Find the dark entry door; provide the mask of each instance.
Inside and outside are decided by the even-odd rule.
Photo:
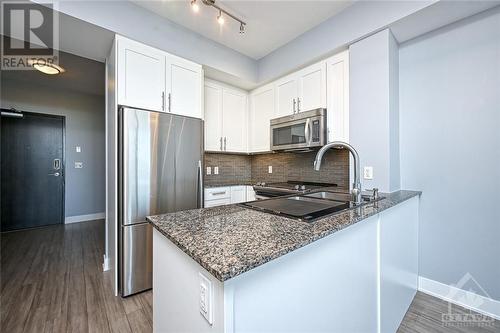
[[[1,117],[1,230],[5,231],[63,223],[64,211],[64,117],[31,113],[24,113],[24,118]]]

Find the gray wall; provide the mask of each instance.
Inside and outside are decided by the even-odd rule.
[[[350,143],[359,151],[362,170],[364,166],[373,166],[373,180],[360,179],[364,188],[378,188],[384,192],[392,192],[400,189],[398,110],[398,49],[396,41],[389,30],[386,29],[349,46],[350,64],[350,76],[349,137]]]
[[[420,275],[446,284],[455,284],[468,271],[493,299],[500,300],[500,195],[500,11],[498,7],[487,12],[430,33],[400,46],[400,129],[402,188],[422,190],[420,217]]]
[[[65,213],[66,217],[98,213],[103,213],[105,209],[105,103],[104,96],[91,95],[67,90],[56,89],[37,84],[14,80],[1,79],[1,107],[9,108],[13,107],[25,111],[61,115],[66,116],[66,174]],[[74,169],[74,161],[81,161],[85,164],[83,169]],[[81,146],[82,152],[77,154],[74,147]]]

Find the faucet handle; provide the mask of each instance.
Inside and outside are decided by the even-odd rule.
[[[378,195],[379,189],[377,188],[374,188],[370,189],[366,189],[366,191],[368,191],[372,192],[372,196],[373,200],[377,200],[378,199]]]

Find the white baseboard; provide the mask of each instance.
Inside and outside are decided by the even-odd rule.
[[[443,284],[443,283],[420,276],[419,275],[418,284],[418,290],[422,292],[446,301],[494,318],[500,321],[500,301],[495,300],[487,296],[476,294],[472,292],[461,289],[456,286]],[[471,275],[466,275],[463,279],[474,282],[481,290],[481,288]]]
[[[85,215],[71,216],[65,218],[65,224],[76,223],[86,221],[96,220],[105,218],[105,211],[101,213],[89,214]]]

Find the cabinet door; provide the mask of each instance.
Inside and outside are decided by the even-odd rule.
[[[297,109],[299,112],[303,111],[307,111],[318,108],[325,108],[327,103],[326,102],[326,66],[324,62],[322,62],[308,67],[302,70],[297,73],[298,87],[298,94]]]
[[[222,144],[222,87],[215,85],[208,81],[205,82],[204,99],[205,99],[204,104],[205,110],[204,114],[205,122],[204,121],[205,129],[205,150],[212,151],[221,151],[223,147]]]
[[[202,80],[202,70],[200,65],[172,55],[168,55],[166,69],[166,90],[168,93],[166,102],[168,111],[179,115],[202,118],[201,98]]]
[[[224,151],[235,152],[247,152],[247,126],[248,122],[247,113],[247,94],[241,91],[223,88],[222,109],[223,111],[222,121],[223,145]]]
[[[232,186],[231,189],[231,204],[246,202],[246,186]]]
[[[164,111],[165,105],[165,54],[161,51],[134,41],[121,37],[117,40],[118,49],[117,82],[118,100],[118,104],[127,106],[159,111]]]
[[[326,60],[327,72],[327,78],[328,82],[327,87],[327,108],[328,112],[327,116],[328,128],[328,141],[342,141],[349,142],[349,55],[347,50]]]
[[[288,76],[276,82],[275,88],[276,90],[276,102],[275,117],[279,117],[293,114],[297,109],[296,105],[297,101],[298,93],[298,84],[296,76]]]
[[[274,85],[269,85],[260,88],[251,93],[250,98],[251,107],[250,112],[250,135],[249,152],[261,152],[270,151],[270,120],[274,117],[275,111],[275,92]]]

